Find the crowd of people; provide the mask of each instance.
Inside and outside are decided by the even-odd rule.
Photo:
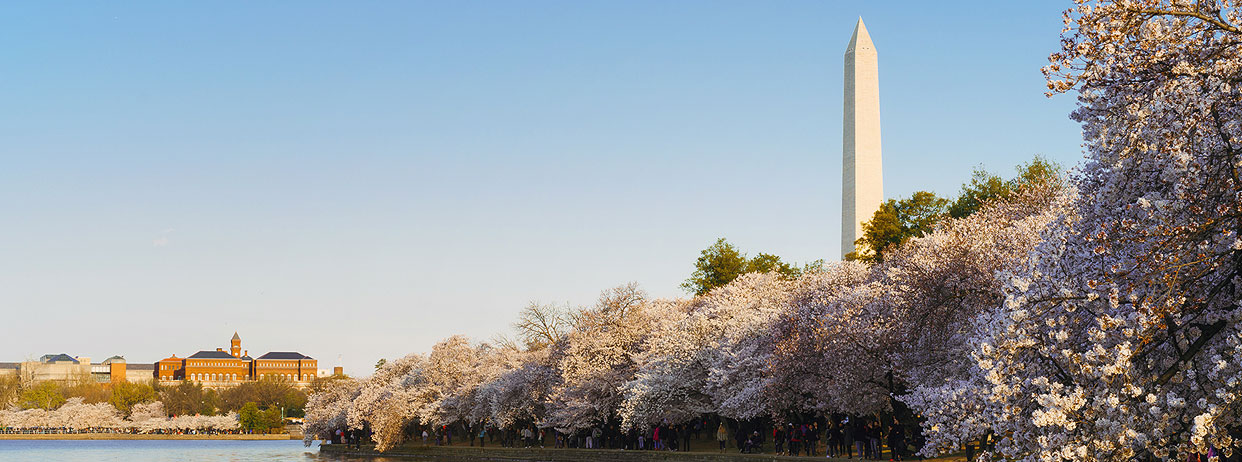
[[[492,445],[508,448],[600,449],[667,451],[706,451],[718,448],[719,452],[735,451],[750,454],[765,453],[793,456],[819,456],[871,460],[904,460],[915,452],[910,447],[919,445],[917,429],[908,432],[907,426],[893,418],[883,421],[873,417],[841,417],[778,424],[765,420],[754,422],[740,422],[717,419],[702,419],[683,424],[661,424],[645,430],[631,429],[623,431],[618,425],[602,425],[576,432],[565,432],[529,424],[500,428],[488,425],[471,427],[464,425],[421,426],[414,430],[414,438],[425,445],[452,446],[456,435],[459,445],[486,447]],[[332,442],[358,447],[369,438],[369,433],[359,430],[338,430]]]
[[[853,458],[856,453],[860,459],[882,460],[887,450],[887,460],[901,461],[911,453],[905,425],[894,419],[885,425],[875,418],[847,418],[827,420],[822,427],[819,421],[774,425],[770,431],[773,453],[794,456],[820,456],[821,441],[825,456],[832,457]],[[735,447],[742,453],[765,452],[765,434],[756,429],[749,432],[740,428],[734,432]],[[728,431],[722,422],[716,432],[721,453],[727,450]]]

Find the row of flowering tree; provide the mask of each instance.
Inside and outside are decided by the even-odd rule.
[[[217,433],[238,431],[239,426],[236,412],[220,416],[204,416],[194,415],[167,417],[161,402],[139,404],[134,407],[129,418],[124,418],[113,405],[106,403],[85,404],[81,397],[69,398],[62,406],[51,411],[39,408],[23,410],[0,410],[0,429],[6,432],[125,432],[150,433],[177,433],[200,432]]]
[[[1231,454],[1242,439],[1242,136],[1242,18],[1233,0],[1076,0],[1067,14],[1062,47],[1045,70],[1051,92],[1075,92],[1080,102],[1072,117],[1082,123],[1088,159],[1067,181],[1035,183],[964,218],[945,219],[930,233],[907,241],[875,263],[841,262],[789,279],[776,274],[752,273],[691,299],[651,300],[633,284],[604,292],[596,306],[570,312],[534,305],[520,315],[521,344],[472,344],[460,336],[443,340],[428,355],[414,354],[385,365],[367,379],[334,381],[309,399],[306,436],[327,437],[335,428],[370,428],[381,451],[400,443],[414,425],[487,424],[503,428],[530,424],[571,432],[611,423],[640,428],[712,415],[741,420],[797,414],[870,414],[912,410],[922,421],[927,456],[990,439],[1001,458],[1028,461],[1097,461],[1163,460],[1195,454]]]
[[[501,428],[534,425],[570,433],[602,426],[645,429],[655,425],[691,422],[707,414],[741,421],[795,415],[890,413],[904,406],[898,399],[913,385],[964,374],[972,317],[1004,300],[1005,269],[1019,266],[1039,242],[1042,230],[1065,212],[1073,200],[1062,182],[1036,184],[969,217],[944,221],[938,230],[896,249],[881,263],[841,262],[791,279],[776,273],[749,273],[705,294],[687,299],[651,299],[633,283],[606,291],[593,306],[575,310],[533,304],[519,315],[519,341],[475,344],[458,335],[436,344],[428,355],[416,354],[385,363],[370,378],[329,381],[309,398],[306,421],[306,437],[328,437],[339,428],[370,428],[381,450],[394,446],[414,432],[413,425],[487,425]]]

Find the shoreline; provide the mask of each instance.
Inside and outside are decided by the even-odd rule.
[[[7,440],[226,440],[249,441],[276,441],[301,440],[301,437],[288,434],[233,434],[211,435],[175,434],[171,435],[151,434],[97,433],[81,433],[77,434],[0,434],[0,441]]]
[[[815,460],[820,461],[849,461],[845,458],[828,458],[822,454],[815,456],[792,456],[773,454],[740,454],[731,449],[723,453],[714,451],[691,452],[638,450],[523,448],[449,446],[403,445],[382,453],[375,451],[372,445],[365,445],[360,449],[351,449],[342,444],[324,444],[319,446],[320,454],[390,459],[427,460],[438,462],[470,462],[483,460],[499,462],[579,462],[585,460],[600,462],[787,462]],[[946,462],[962,459],[951,457],[926,459],[926,462]],[[913,457],[906,460],[917,460]]]

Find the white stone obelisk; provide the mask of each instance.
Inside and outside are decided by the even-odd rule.
[[[843,176],[842,227],[842,257],[855,250],[855,241],[862,236],[862,223],[870,220],[883,201],[880,122],[877,53],[863,21],[859,18],[844,56]]]

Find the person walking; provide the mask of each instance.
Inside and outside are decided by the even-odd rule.
[[[719,444],[720,453],[724,453],[726,449],[728,436],[727,430],[723,421],[719,424],[716,435],[716,438]]]

